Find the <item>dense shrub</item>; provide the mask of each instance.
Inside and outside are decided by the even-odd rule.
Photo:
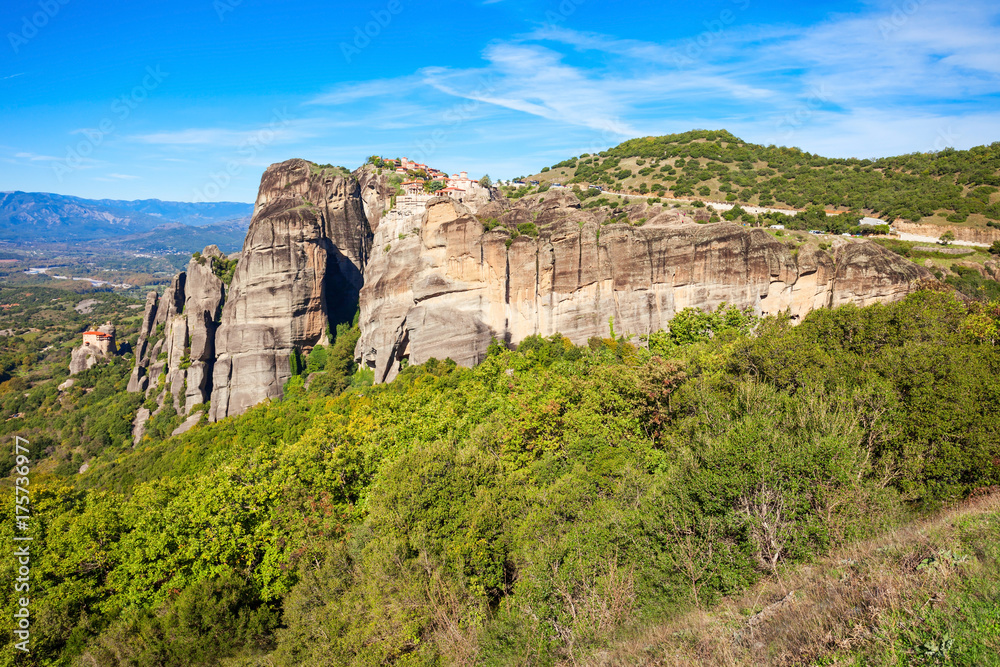
[[[481,365],[467,370],[446,359],[404,368],[394,382],[371,387],[371,373],[352,366],[357,327],[339,326],[332,348],[315,348],[304,364],[309,376],[281,401],[258,406],[244,415],[126,450],[108,444],[74,486],[40,473],[33,479],[34,597],[40,640],[28,665],[88,659],[94,664],[509,664],[570,662],[602,648],[642,619],[713,602],[775,572],[981,487],[1000,483],[1000,303],[965,303],[944,292],[922,291],[896,304],[814,311],[795,327],[786,317],[763,319],[725,304],[713,312],[680,311],[667,330],[643,340],[614,332],[578,347],[561,335],[525,338],[515,350],[496,340]],[[11,631],[13,592],[4,591],[2,632]],[[13,526],[0,523],[0,539],[10,541]],[[12,578],[10,559],[0,566]]]

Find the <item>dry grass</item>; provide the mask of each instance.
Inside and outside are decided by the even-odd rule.
[[[956,531],[956,522],[968,516],[1000,512],[1000,490],[994,490],[927,519],[918,521],[880,537],[841,550],[810,565],[788,569],[737,598],[727,600],[711,610],[694,610],[664,624],[646,629],[612,649],[577,664],[600,666],[616,665],[683,666],[806,665],[823,658],[825,664],[852,664],[837,659],[851,650],[892,651],[891,647],[879,647],[885,627],[899,627],[900,619],[911,619],[945,601],[947,589],[976,564],[958,567],[947,558],[938,558],[930,569],[926,561],[944,552]]]

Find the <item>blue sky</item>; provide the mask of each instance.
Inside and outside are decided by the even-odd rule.
[[[406,155],[446,170],[505,177],[527,174],[570,156],[604,149],[630,137],[722,127],[751,142],[795,146],[824,155],[870,157],[977,145],[1000,140],[1000,9],[996,0],[862,2],[730,0],[697,3],[566,0],[414,3],[408,0],[345,3],[256,0],[185,0],[103,3],[92,0],[4,0],[0,16],[0,190],[48,191],[95,198],[253,201],[261,173],[268,164],[295,157],[356,167],[370,154]]]

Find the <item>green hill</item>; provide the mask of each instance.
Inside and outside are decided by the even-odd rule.
[[[890,220],[1000,227],[1000,142],[965,150],[947,149],[937,153],[918,153],[875,160],[826,158],[791,148],[750,144],[723,130],[698,130],[680,134],[632,139],[598,154],[586,154],[559,162],[529,178],[542,183],[596,185],[612,189],[668,197],[698,197],[704,200],[803,209],[814,204],[830,210],[855,210]]]

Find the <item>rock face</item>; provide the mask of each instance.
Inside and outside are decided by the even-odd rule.
[[[70,375],[74,375],[95,366],[101,359],[106,360],[118,355],[119,352],[115,342],[115,326],[108,322],[95,330],[89,330],[83,334],[83,341],[80,347],[72,349],[69,368]]]
[[[263,176],[252,222],[241,254],[227,257],[212,246],[193,259],[162,296],[148,295],[129,389],[157,399],[153,416],[170,403],[193,427],[199,406],[208,402],[211,422],[241,413],[261,401],[280,396],[293,371],[292,359],[328,342],[331,326],[351,319],[359,305],[361,334],[356,353],[357,361],[374,369],[377,382],[392,380],[404,358],[415,364],[437,356],[470,366],[483,358],[492,338],[517,343],[529,335],[562,333],[578,344],[609,333],[609,317],[617,331],[642,334],[665,327],[675,312],[686,307],[712,308],[724,301],[765,314],[789,311],[795,319],[818,307],[899,299],[932,274],[873,244],[838,238],[829,252],[808,244],[794,249],[763,232],[727,223],[701,224],[676,212],[639,203],[619,210],[581,209],[576,197],[564,189],[507,203],[497,190],[477,186],[460,195],[395,197],[395,188],[370,166],[353,173],[292,159],[269,167]],[[137,415],[134,435],[139,440],[153,404]]]
[[[392,380],[404,358],[415,364],[434,358],[450,357],[466,367],[482,360],[493,337],[515,344],[529,335],[561,333],[579,345],[592,336],[609,336],[609,318],[613,318],[616,331],[640,335],[665,327],[675,312],[687,307],[712,308],[725,301],[766,315],[788,310],[795,319],[815,308],[849,303],[864,304],[901,298],[931,273],[871,243],[840,240],[830,254],[808,244],[796,252],[761,230],[748,230],[730,223],[700,225],[675,213],[641,207],[629,212],[630,221],[604,225],[607,215],[579,209],[575,196],[554,193],[501,214],[501,225],[490,231],[462,205],[444,197],[430,201],[422,218],[410,220],[408,228],[379,228],[361,294],[361,335],[356,352],[360,361],[375,370],[376,381]],[[512,239],[509,229],[527,222],[540,231],[536,239],[532,229]],[[639,212],[653,214],[641,227],[631,224]]]
[[[291,376],[291,357],[328,341],[331,324],[351,319],[356,311],[364,267],[370,254],[372,234],[366,211],[377,219],[388,207],[394,190],[378,175],[361,169],[356,177],[338,168],[321,168],[303,160],[292,160],[271,166],[263,175],[251,225],[241,254],[226,257],[213,245],[191,260],[186,271],[178,275],[161,297],[149,293],[137,344],[136,362],[128,388],[158,399],[160,407],[171,397],[178,414],[189,415],[196,406],[210,402],[209,418],[213,421],[239,413],[266,399],[280,396],[284,384]],[[142,435],[137,418],[136,433]],[[229,286],[222,277],[232,277]]]
[[[191,259],[185,272],[178,274],[161,297],[149,292],[136,348],[136,361],[127,390],[159,393],[168,389],[173,398],[176,410],[187,413],[193,406],[209,401],[211,389],[211,376],[215,358],[214,340],[225,292],[224,283],[213,268],[227,261],[226,257],[215,245],[207,247],[197,258]]]
[[[218,273],[223,273],[229,259],[213,244],[190,260],[186,271],[177,275],[161,297],[154,292],[148,294],[135,352],[135,362],[128,386],[129,391],[142,392],[157,400],[160,410],[168,399],[178,413],[187,414],[197,405],[207,403],[211,393],[211,380],[215,359],[214,341],[225,293],[225,286]],[[149,409],[140,410],[133,425],[136,442],[141,439],[145,422],[150,416]]]
[[[215,341],[216,353],[210,417],[213,421],[242,412],[265,399],[281,396],[283,384],[291,377],[290,358],[294,354],[327,342],[331,322],[350,320],[356,310],[363,270],[371,250],[372,231],[366,216],[361,186],[356,178],[335,169],[320,169],[305,160],[293,160],[271,166],[263,175],[254,215],[226,302]]]
[[[393,198],[396,193],[395,187],[390,184],[387,179],[377,174],[375,169],[370,165],[366,165],[355,172],[361,193],[364,212],[373,233],[377,229],[382,218],[391,209]]]
[[[964,227],[955,225],[945,226],[913,223],[897,220],[891,224],[899,232],[932,238],[940,238],[946,231],[951,231],[957,240],[985,245],[989,245],[996,241],[1000,240],[1000,230],[989,228]]]

